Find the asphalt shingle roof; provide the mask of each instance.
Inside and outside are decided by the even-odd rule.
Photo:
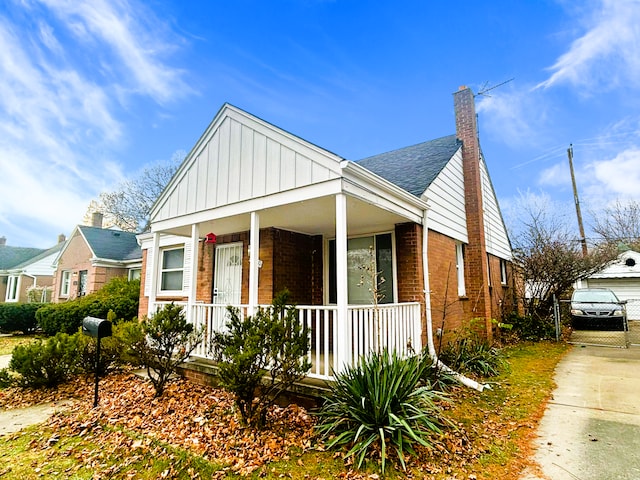
[[[0,245],[0,270],[6,270],[22,264],[44,252],[45,249],[22,247],[15,247],[4,245]]]
[[[452,157],[462,144],[454,134],[411,146],[369,157],[356,161],[360,165],[414,195],[420,197]]]
[[[97,227],[79,226],[79,228],[97,258],[119,261],[142,259],[142,251],[136,240],[136,234],[123,231],[104,229]]]
[[[44,250],[40,253],[19,264],[15,265],[14,269],[15,268],[22,268],[27,266],[40,260],[61,250],[65,242],[61,242],[50,248],[46,250]]]

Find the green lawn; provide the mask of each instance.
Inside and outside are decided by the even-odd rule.
[[[6,355],[11,354],[14,347],[18,345],[22,345],[30,343],[41,337],[42,336],[36,335],[16,335],[6,336],[2,335],[4,336],[0,336],[0,355]]]

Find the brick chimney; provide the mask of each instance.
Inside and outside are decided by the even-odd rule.
[[[58,244],[62,243],[66,241],[66,236],[63,234],[59,234],[58,237]]]
[[[93,212],[92,215],[91,222],[91,226],[95,227],[102,228],[103,218],[103,214],[99,212]]]
[[[456,123],[456,136],[462,143],[463,168],[466,218],[469,242],[465,249],[465,278],[466,290],[470,303],[470,315],[474,318],[484,318],[487,337],[491,339],[492,326],[491,321],[491,302],[489,286],[489,276],[483,213],[482,188],[480,161],[481,150],[479,144],[476,112],[473,92],[467,86],[462,86],[454,95],[454,108]]]
[[[6,245],[6,238],[7,237],[3,236],[1,237],[0,238],[0,246],[2,246]]]

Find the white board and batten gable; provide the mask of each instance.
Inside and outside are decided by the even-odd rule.
[[[185,160],[151,211],[151,223],[165,222],[199,212],[211,211],[221,207],[236,206],[235,214],[250,212],[250,205],[242,206],[242,202],[276,196],[285,192],[289,193],[286,199],[272,199],[270,206],[295,201],[296,195],[303,199],[312,194],[304,188],[340,179],[341,172],[340,163],[343,159],[226,103],[221,109]],[[228,207],[225,214],[230,214]]]
[[[464,243],[469,243],[466,221],[462,151],[460,148],[432,182],[422,196],[427,199],[430,206],[429,213],[429,229],[436,231]],[[481,157],[481,176],[486,249],[488,253],[506,260],[512,260],[511,245],[484,159]]]

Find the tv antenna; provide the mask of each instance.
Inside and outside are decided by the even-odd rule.
[[[486,81],[485,83],[481,89],[476,95],[477,96],[483,96],[490,97],[492,96],[486,93],[506,84],[514,80],[516,78],[515,77],[508,80],[502,82],[496,85],[489,87],[488,86]]]

